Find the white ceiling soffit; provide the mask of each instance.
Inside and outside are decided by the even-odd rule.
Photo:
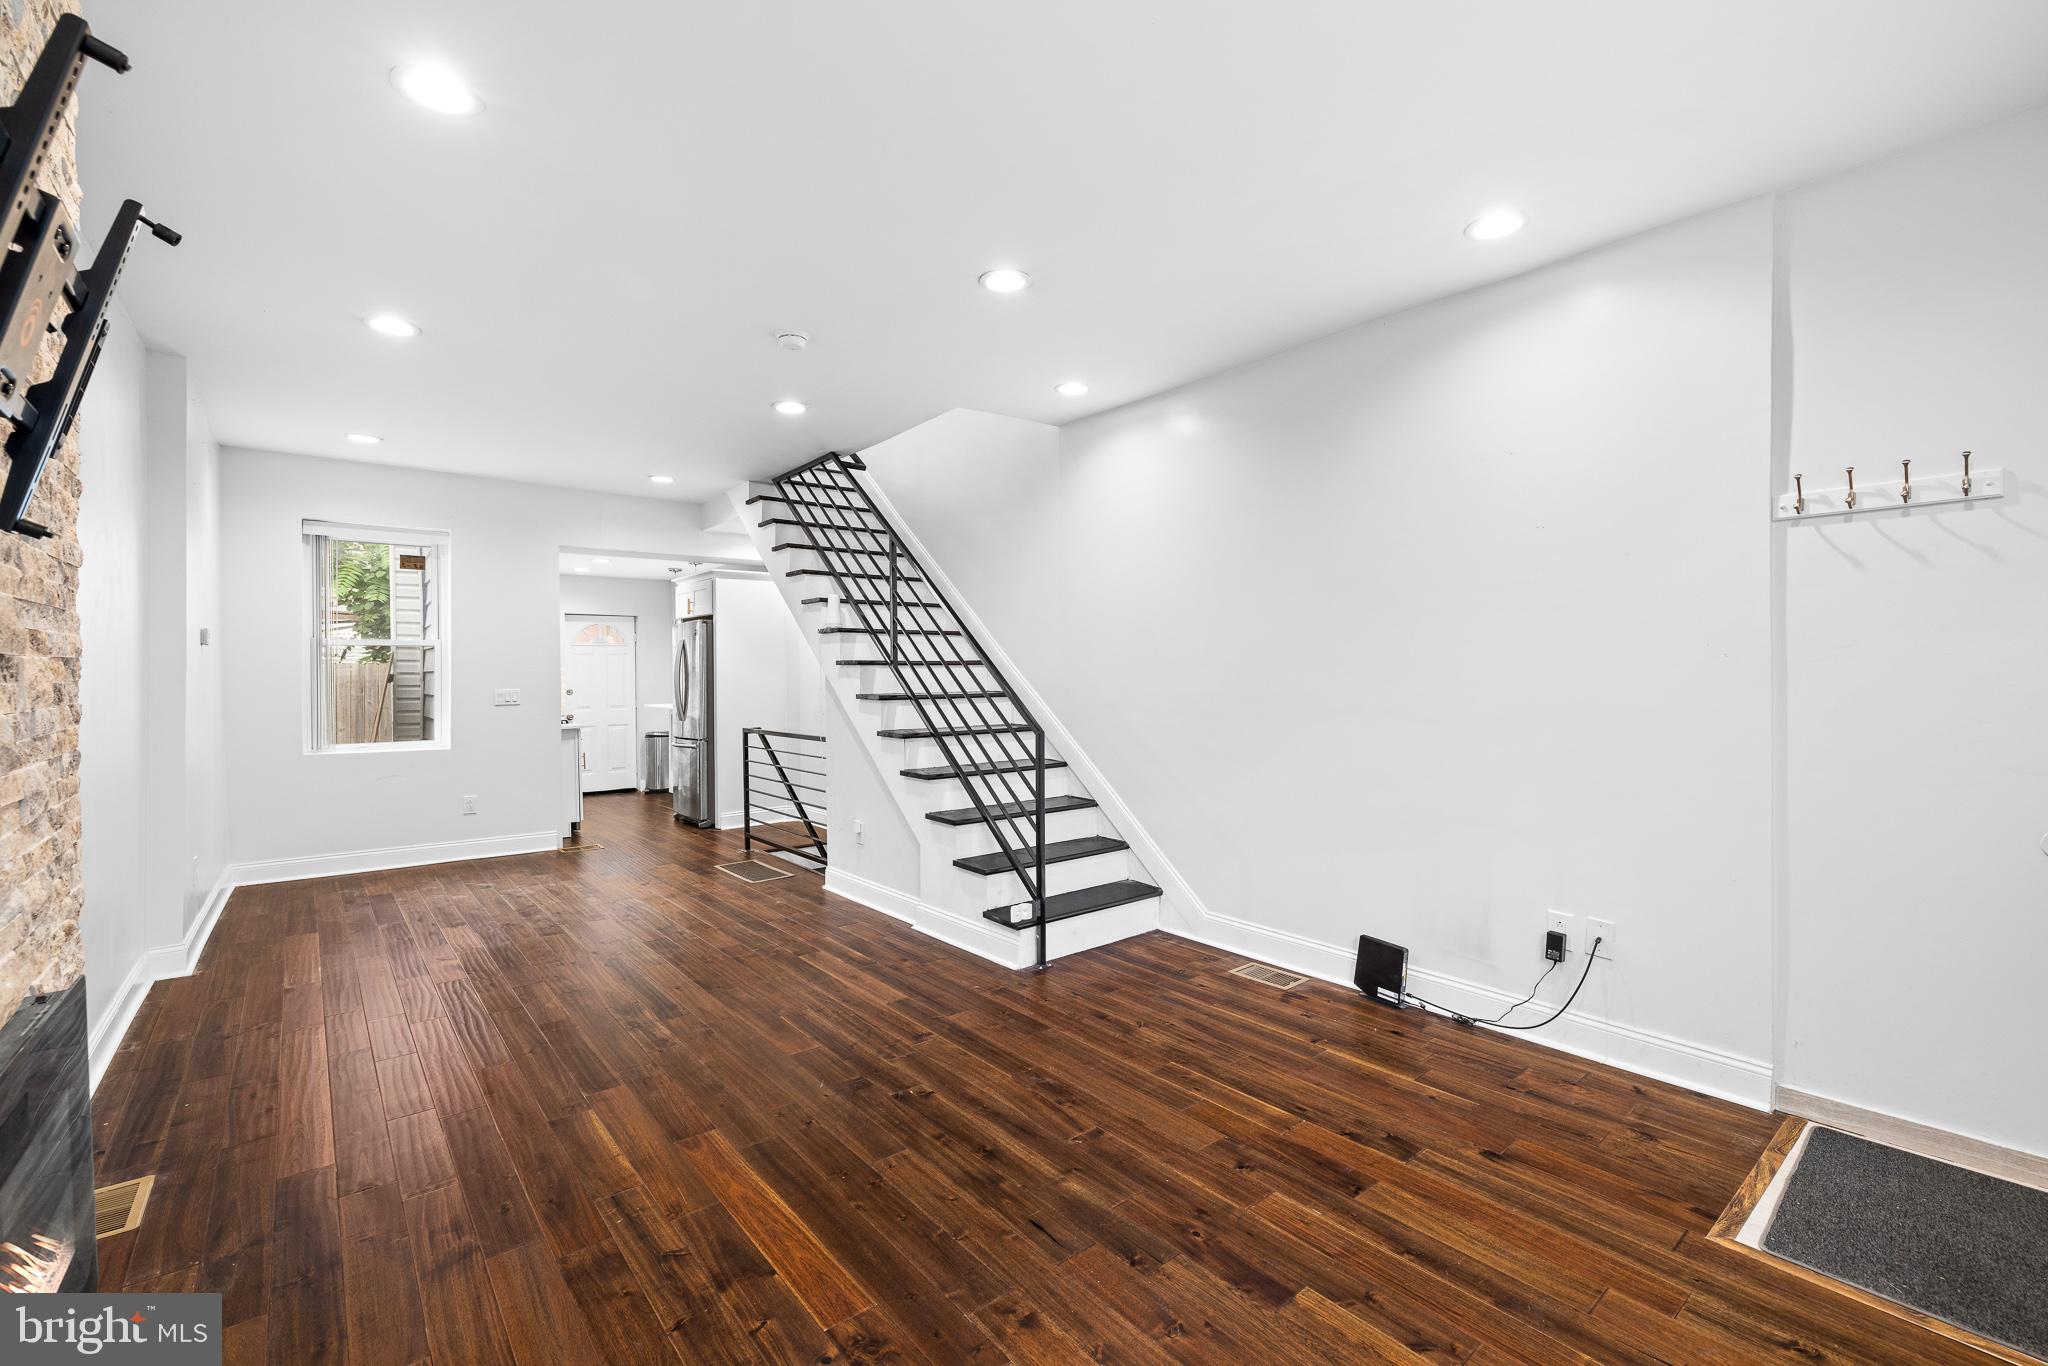
[[[187,354],[223,442],[698,501],[831,448],[861,448],[958,405],[1061,423],[1418,301],[1483,283],[1698,210],[1788,185],[2048,100],[2048,5],[2032,0],[1732,0],[1688,5],[1602,0],[1277,0],[1037,0],[1031,5],[895,0],[569,6],[525,0],[299,5],[266,0],[95,0],[94,30],[133,56],[132,74],[87,70],[79,124],[89,226],[131,194],[186,235],[177,250],[140,242],[121,299],[152,345]],[[391,69],[426,58],[459,68],[486,106],[470,118],[429,113],[394,90]],[[1463,225],[1498,204],[1526,212],[1526,230],[1495,243],[1464,238]],[[975,282],[998,265],[1028,270],[1031,289],[998,297]],[[390,310],[424,329],[407,342],[373,335],[362,320]],[[773,344],[783,328],[811,334],[801,353]],[[811,406],[793,419],[770,409],[791,396]],[[1091,386],[1081,399],[1053,392],[1071,377]]]
[[[677,573],[694,573],[700,570],[724,568],[759,570],[763,567],[758,561],[696,556],[652,555],[639,552],[594,551],[564,546],[559,555],[560,573],[564,575],[652,580],[667,580]]]

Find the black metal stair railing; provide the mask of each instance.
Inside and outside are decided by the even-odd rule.
[[[825,811],[825,740],[824,736],[748,727],[743,732],[744,768],[744,843],[750,859],[757,843],[824,868],[828,863]],[[778,819],[758,823],[756,810]]]
[[[919,736],[936,744],[946,771],[958,782],[1031,902],[1038,967],[1046,964],[1046,779],[1049,768],[1044,730],[855,475],[866,466],[858,456],[832,453],[776,477],[777,500],[804,538],[791,546],[814,553],[853,616],[852,635],[872,647],[858,662],[887,667],[900,697],[916,710]]]

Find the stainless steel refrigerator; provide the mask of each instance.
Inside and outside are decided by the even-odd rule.
[[[713,622],[710,616],[694,616],[676,620],[673,666],[674,705],[669,771],[674,817],[710,829],[716,822],[713,750],[712,664]]]

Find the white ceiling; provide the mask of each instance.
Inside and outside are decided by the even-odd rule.
[[[1688,4],[1611,0],[1043,0],[806,0],[565,6],[554,0],[284,4],[271,0],[93,0],[95,31],[133,56],[132,74],[87,71],[79,126],[90,227],[130,194],[187,235],[179,249],[139,241],[120,296],[152,344],[187,354],[223,442],[691,499],[834,448],[860,448],[957,405],[1057,422],[1118,404],[1404,305],[1477,284],[1694,211],[1786,185],[2048,100],[2048,5],[2032,0],[1733,0]],[[489,107],[468,120],[430,114],[393,91],[389,68],[428,57],[466,71]],[[1500,243],[1465,240],[1462,224],[1497,203],[1523,207],[1529,228]],[[1003,298],[977,288],[976,275],[1000,264],[1032,271],[1034,289]],[[425,335],[398,343],[369,333],[360,319],[386,309],[413,317]],[[784,327],[813,334],[801,355],[772,345]],[[813,404],[799,420],[770,411],[786,395]],[[1093,385],[1081,401],[1051,392],[1069,376]],[[350,430],[383,434],[375,449],[345,444]]]
[[[560,573],[597,578],[616,578],[665,581],[670,579],[672,570],[693,571],[699,567],[723,562],[676,556],[650,556],[611,551],[602,554],[564,549],[560,554]]]

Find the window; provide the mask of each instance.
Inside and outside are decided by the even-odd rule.
[[[577,646],[626,646],[628,642],[621,632],[609,623],[593,623],[583,627],[572,639],[571,644]]]
[[[314,751],[445,747],[448,736],[444,707],[449,665],[446,631],[447,540],[440,534],[306,522],[313,613],[309,746]]]

